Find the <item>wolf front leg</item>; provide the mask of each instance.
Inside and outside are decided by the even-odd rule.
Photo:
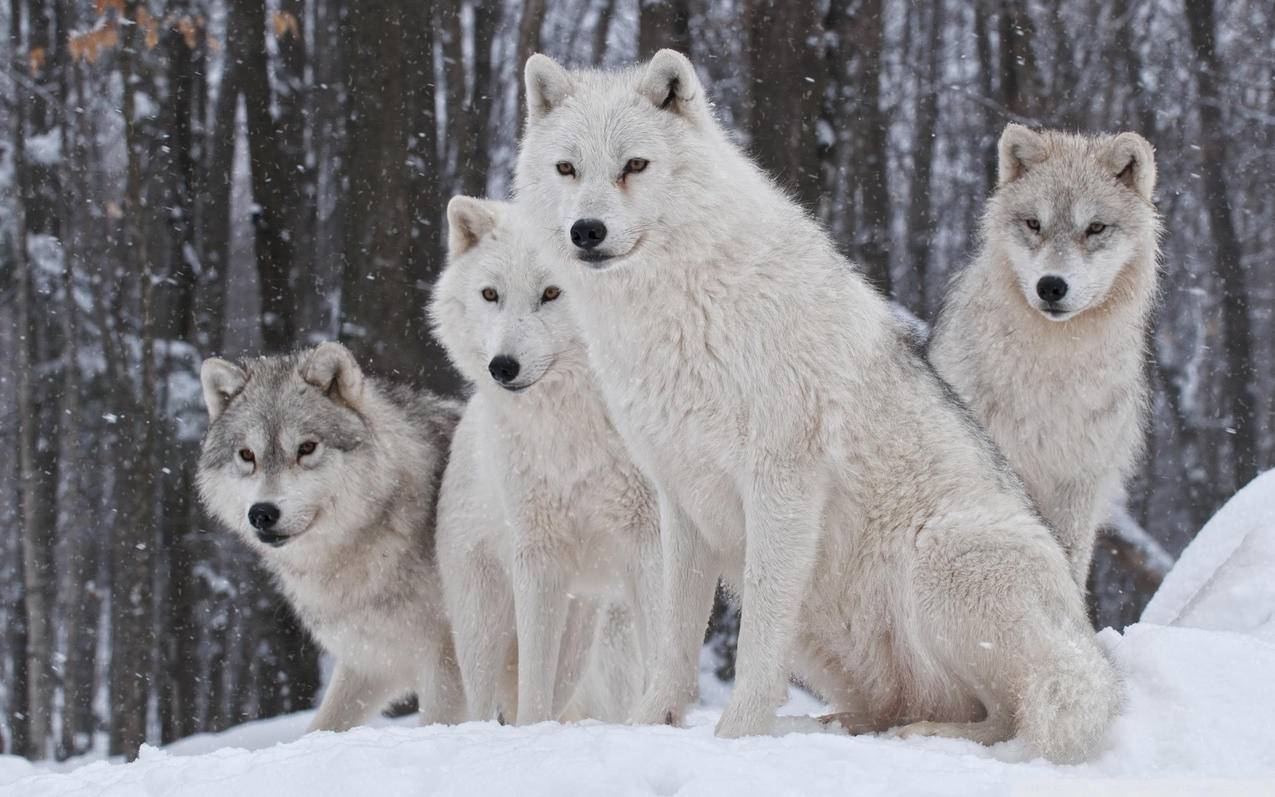
[[[749,494],[745,496],[745,565],[742,589],[742,617],[736,664],[736,683],[730,703],[717,724],[717,735],[728,738],[769,733],[774,725],[776,711],[783,701],[801,605],[813,570],[822,523],[824,487],[814,473],[787,468],[779,474],[767,473],[754,480]]]
[[[526,725],[555,719],[554,700],[558,679],[560,655],[568,618],[568,598],[561,578],[555,566],[536,553],[520,552],[513,558],[514,600],[518,653],[518,697],[517,724]]]
[[[392,690],[383,680],[354,670],[338,662],[319,709],[307,731],[344,731],[361,724],[371,717],[393,697]]]
[[[663,620],[662,607],[662,595],[664,587],[661,546],[658,528],[651,528],[648,533],[640,529],[636,542],[633,566],[629,574],[628,594],[630,614],[633,620],[639,665],[642,675],[638,688],[644,692],[654,683],[656,672],[653,668],[657,654],[657,642]]]
[[[659,497],[664,586],[658,605],[647,610],[658,611],[662,621],[655,637],[655,659],[647,662],[650,683],[631,719],[638,724],[680,724],[687,708],[697,697],[698,656],[711,610],[713,598],[721,570],[717,557],[699,531],[665,491],[661,489]]]
[[[450,634],[440,633],[421,650],[422,669],[418,678],[417,689],[418,708],[422,724],[456,724],[465,720],[467,708],[464,686]]]

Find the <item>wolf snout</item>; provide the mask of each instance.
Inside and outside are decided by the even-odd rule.
[[[1051,304],[1062,300],[1066,295],[1068,291],[1068,283],[1062,278],[1051,274],[1040,279],[1037,284],[1036,289],[1038,296],[1044,301]]]
[[[276,524],[281,515],[281,511],[274,503],[255,503],[248,509],[248,519],[251,526],[260,532],[269,530]]]
[[[592,250],[601,244],[606,239],[607,231],[605,223],[598,219],[580,219],[573,224],[570,230],[570,235],[572,242],[576,247],[586,250]]]
[[[520,363],[515,359],[506,355],[498,355],[489,362],[489,372],[495,380],[503,385],[507,385],[515,379],[520,371]]]

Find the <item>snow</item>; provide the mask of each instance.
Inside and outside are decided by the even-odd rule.
[[[1275,474],[1275,470],[1260,475],[1238,493],[1209,521],[1183,553],[1145,609],[1142,618],[1143,622],[1248,633],[1275,644]]]
[[[54,127],[45,132],[26,138],[26,154],[31,163],[46,166],[55,166],[62,160],[60,128]]]
[[[426,794],[453,795],[795,795],[1136,794],[1275,794],[1275,689],[1269,688],[1275,668],[1275,578],[1275,475],[1273,471],[1254,481],[1213,518],[1170,573],[1141,621],[1121,634],[1109,629],[1097,635],[1125,680],[1126,704],[1095,760],[1081,766],[1055,766],[1029,756],[1017,740],[986,748],[960,739],[907,739],[811,732],[813,723],[793,717],[781,720],[782,736],[719,740],[711,732],[730,691],[712,678],[707,652],[703,665],[701,706],[691,713],[686,728],[546,723],[521,729],[489,723],[418,727],[413,719],[382,721],[342,734],[304,732],[310,713],[245,724],[221,734],[191,737],[162,750],[146,746],[137,761],[35,765],[15,757],[0,757],[0,795],[266,795]],[[794,688],[784,714],[808,715],[822,711],[816,701]]]
[[[775,737],[721,740],[711,734],[725,690],[709,691],[706,704],[692,713],[685,728],[546,723],[521,729],[489,723],[418,727],[411,721],[387,722],[342,734],[315,733],[299,738],[310,715],[295,715],[244,725],[222,734],[192,737],[163,750],[148,747],[131,765],[99,761],[58,773],[12,757],[0,758],[0,793],[33,797],[64,794],[123,795],[343,795],[347,794],[570,795],[574,794],[687,795],[953,794],[1128,793],[1163,794],[1214,791],[1261,794],[1275,792],[1275,691],[1268,688],[1275,665],[1275,645],[1243,634],[1141,623],[1121,634],[1108,630],[1099,635],[1127,682],[1127,705],[1109,735],[1105,751],[1091,764],[1062,768],[1028,757],[1015,741],[987,748],[962,740],[850,737],[827,733],[792,733]],[[788,711],[818,711],[810,698],[795,692]]]

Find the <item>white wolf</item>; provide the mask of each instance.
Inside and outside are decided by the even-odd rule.
[[[332,341],[297,355],[253,359],[239,366],[215,357],[204,361],[201,378],[210,421],[199,464],[198,485],[205,508],[260,554],[311,633],[337,663],[311,730],[343,730],[359,724],[395,698],[416,692],[423,721],[452,722],[463,720],[463,689],[454,659],[434,557],[434,527],[437,492],[460,407],[430,394],[386,385],[365,377],[349,350]]]
[[[432,296],[430,313],[433,330],[457,368],[476,388],[457,429],[440,497],[438,556],[472,719],[488,719],[497,712],[524,725],[560,717],[575,688],[592,645],[595,609],[606,607],[612,625],[637,623],[635,645],[650,637],[661,587],[659,541],[654,494],[627,454],[606,413],[566,304],[573,298],[551,279],[533,233],[507,203],[455,196],[449,205],[449,260]],[[630,647],[627,663],[611,681],[617,692],[578,704],[580,714],[622,721],[642,688],[643,672]],[[501,675],[517,659],[516,703]],[[608,627],[599,641],[604,648],[622,631]],[[604,672],[605,658],[590,671]]]
[[[1005,129],[999,144],[999,185],[984,214],[982,252],[954,282],[931,339],[929,357],[939,374],[957,391],[1021,477],[1040,512],[1055,527],[1081,590],[1085,589],[1097,526],[1121,489],[1140,452],[1147,393],[1145,374],[1146,325],[1156,291],[1159,222],[1151,198],[1157,174],[1149,142],[1133,133],[1091,138],[1054,132],[1037,133],[1013,123]]]
[[[884,300],[836,253],[827,235],[732,144],[713,116],[693,67],[685,57],[665,49],[644,66],[624,72],[568,71],[539,54],[525,66],[529,117],[515,179],[517,197],[562,254],[556,265],[612,416],[638,464],[653,479],[660,502],[666,588],[655,680],[636,712],[638,722],[673,721],[695,694],[696,658],[719,573],[741,592],[743,612],[735,690],[716,731],[727,737],[770,732],[788,673],[794,671],[842,712],[845,725],[998,741],[1018,733],[1039,753],[1061,762],[1084,758],[1098,745],[1119,704],[1118,678],[1096,645],[1062,550],[1033,512],[1017,478],[913,347]]]

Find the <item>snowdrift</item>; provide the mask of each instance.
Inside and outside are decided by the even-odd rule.
[[[267,795],[437,794],[476,795],[749,795],[1184,794],[1275,795],[1275,513],[1275,471],[1251,483],[1212,519],[1175,567],[1139,623],[1121,634],[1108,630],[1098,634],[1126,682],[1127,703],[1095,761],[1070,768],[1030,759],[1015,741],[988,748],[960,740],[853,737],[824,733],[732,740],[716,739],[711,732],[728,692],[706,675],[703,706],[691,715],[688,728],[614,726],[592,723],[511,728],[489,723],[424,727],[388,722],[342,734],[316,733],[299,738],[309,718],[303,714],[245,725],[222,734],[193,737],[164,750],[145,748],[139,760],[128,765],[103,761],[46,769],[12,757],[0,757],[0,795]],[[811,714],[820,708],[796,689],[785,713]]]
[[[1275,469],[1260,475],[1225,504],[1191,542],[1145,609],[1142,622],[1248,633],[1275,644]]]

